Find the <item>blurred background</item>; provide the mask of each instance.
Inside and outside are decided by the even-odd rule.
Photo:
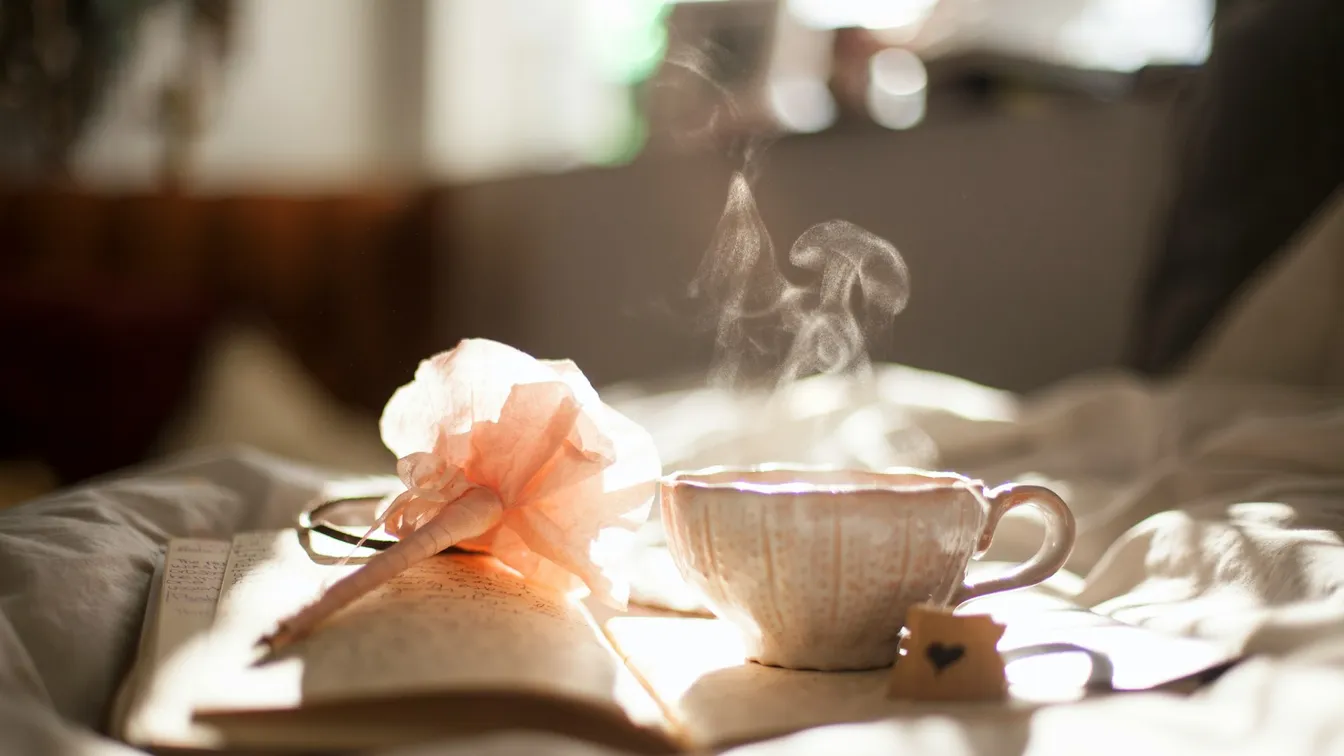
[[[1116,365],[1164,188],[1172,115],[1181,102],[1182,81],[1205,62],[1217,13],[1210,0],[147,0],[5,0],[0,13],[0,421],[1,499],[89,477],[165,452],[238,441],[350,470],[391,464],[377,439],[377,412],[423,357],[475,336],[502,340],[541,357],[572,357],[598,386],[703,376],[714,340],[688,317],[683,295],[710,240],[744,149],[756,150],[756,197],[765,223],[781,248],[814,222],[843,217],[893,242],[909,266],[912,299],[871,355],[1023,393],[1077,372]]]

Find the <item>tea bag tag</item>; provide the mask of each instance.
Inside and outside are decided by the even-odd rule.
[[[992,701],[1007,699],[1008,687],[1004,661],[996,648],[1006,628],[985,615],[962,615],[928,604],[919,604],[908,610],[906,624],[908,633],[901,643],[904,654],[898,658],[892,669],[887,698],[926,701]]]

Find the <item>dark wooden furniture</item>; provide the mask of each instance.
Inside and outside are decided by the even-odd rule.
[[[265,324],[333,396],[354,406],[376,410],[432,348],[432,312],[436,270],[436,198],[433,192],[334,195],[318,197],[268,196],[198,197],[136,194],[116,195],[54,190],[0,192],[0,457],[40,458],[69,481],[137,462],[189,390],[198,358],[213,329],[226,319],[251,319]]]

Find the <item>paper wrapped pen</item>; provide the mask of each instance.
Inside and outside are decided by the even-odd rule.
[[[274,651],[312,631],[321,621],[410,566],[450,546],[488,553],[529,579],[563,590],[585,587],[596,597],[623,609],[629,586],[615,568],[636,528],[648,517],[661,467],[653,440],[642,428],[605,404],[574,362],[538,360],[514,348],[490,340],[472,339],[420,363],[413,381],[397,390],[386,405],[379,425],[383,442],[398,457],[397,474],[407,488],[386,507],[369,533],[380,527],[399,539],[282,623],[264,640]]]

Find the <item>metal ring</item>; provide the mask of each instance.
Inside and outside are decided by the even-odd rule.
[[[385,550],[398,543],[398,541],[368,537],[361,541],[361,537],[340,530],[321,520],[323,514],[339,505],[359,501],[379,501],[385,496],[371,495],[363,496],[350,496],[324,500],[317,507],[300,512],[298,519],[298,526],[312,533],[317,533],[348,544],[365,547],[380,551]],[[439,553],[469,553],[464,549],[454,546],[450,546]]]
[[[380,501],[383,496],[351,496],[325,500],[314,508],[300,512],[298,526],[311,532],[318,533],[333,539],[353,545],[361,545],[376,550],[384,550],[397,543],[397,541],[368,537],[361,542],[360,537],[342,531],[321,520],[323,513],[328,512],[339,505],[357,501]]]

